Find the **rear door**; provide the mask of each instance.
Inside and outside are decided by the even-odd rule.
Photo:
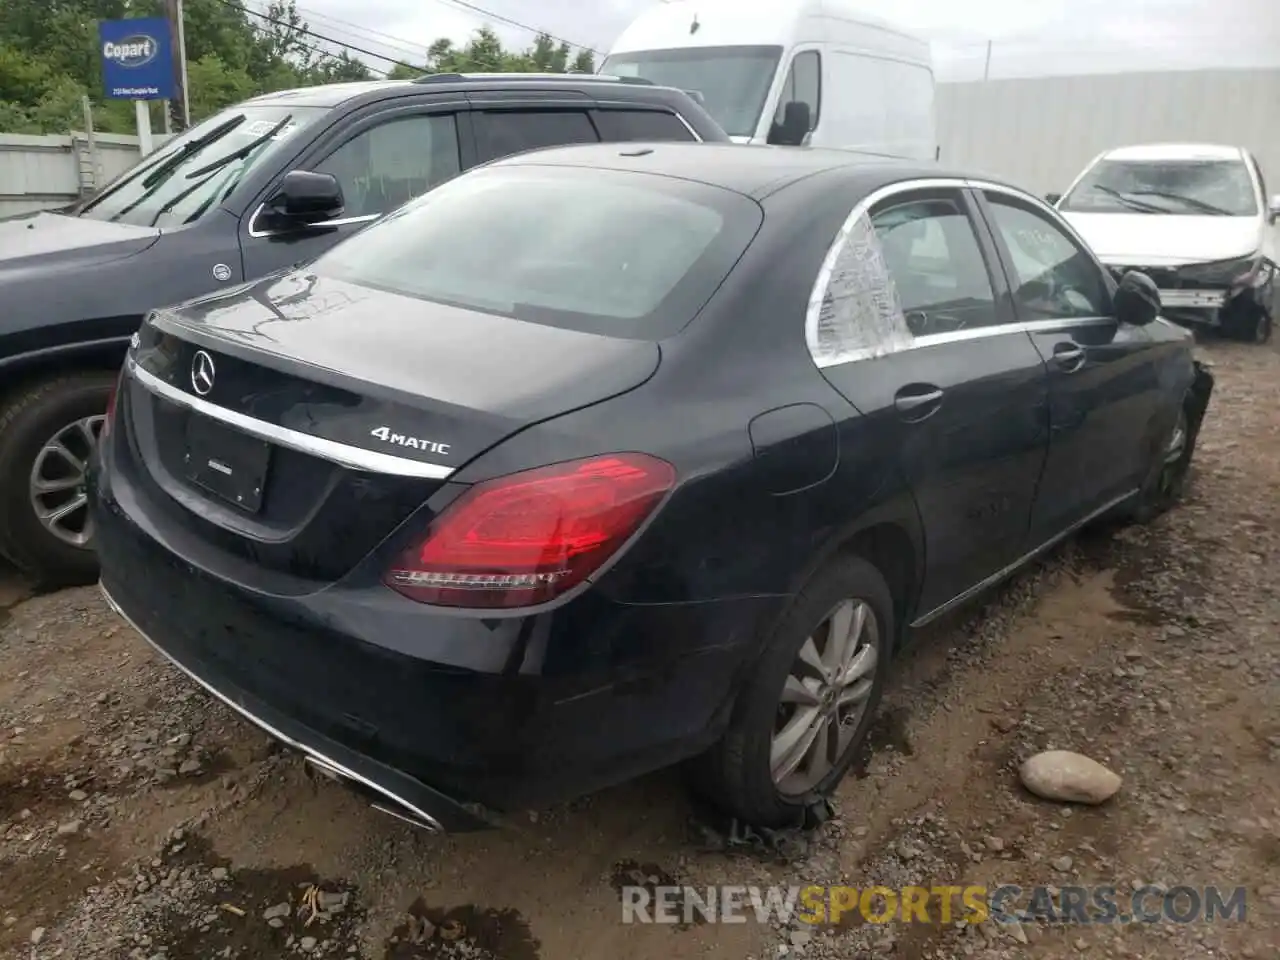
[[[327,133],[291,168],[334,174],[342,188],[345,202],[342,216],[305,230],[272,231],[261,224],[260,205],[278,184],[268,187],[240,227],[240,239],[245,277],[252,279],[311,259],[393,209],[455,175],[475,161],[466,118],[466,104],[459,98],[444,101],[434,100],[404,105],[377,104]]]
[[[1047,390],[1044,364],[1025,331],[1014,325],[1002,273],[990,267],[996,258],[970,199],[959,185],[897,191],[878,203],[851,227],[824,297],[823,313],[837,329],[842,303],[862,299],[866,320],[848,326],[850,341],[814,354],[827,379],[868,419],[866,429],[890,440],[918,506],[926,541],[925,576],[918,608],[926,614],[965,593],[1015,560],[1025,540],[1035,489],[1043,464],[1047,440]],[[870,297],[876,308],[866,310],[869,289],[881,289],[885,295]]]
[[[1033,199],[1011,191],[987,189],[978,198],[1002,255],[1017,315],[1030,334],[1048,368],[1051,434],[1048,455],[1034,513],[1028,548],[1033,548],[1126,495],[1138,485],[1151,455],[1148,445],[1161,400],[1157,374],[1157,354],[1146,330],[1118,325],[1111,304],[1111,286],[1102,267],[1051,210]]]

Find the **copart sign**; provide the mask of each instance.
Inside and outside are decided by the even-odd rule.
[[[99,22],[100,51],[106,98],[146,100],[173,98],[176,93],[171,25],[166,18],[136,18]]]

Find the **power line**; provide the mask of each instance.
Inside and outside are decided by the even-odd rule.
[[[316,45],[295,38],[291,41],[296,46],[308,51],[321,58],[340,63],[344,62],[342,57],[332,52]],[[389,76],[386,71],[371,67],[367,64],[362,65],[379,79],[385,79]],[[252,11],[247,9],[243,12],[253,15],[257,15]]]
[[[590,46],[565,39],[543,30],[493,12],[469,2],[469,0],[440,0],[438,1],[476,13],[488,19],[493,20],[522,29],[536,35],[542,34],[557,42],[588,51],[598,56],[603,56],[602,52]]]
[[[420,64],[412,64],[395,58],[382,55],[350,43],[345,43],[302,26],[297,26],[248,8],[232,0],[217,0],[222,4],[263,21],[309,36],[328,43],[332,43],[349,50],[418,72],[425,68]]]
[[[424,51],[425,47],[407,43],[401,38],[304,7],[297,7],[298,13],[304,15],[306,20],[311,21],[318,19],[333,24],[332,29],[347,33],[359,39],[375,43],[386,48],[416,55]]]

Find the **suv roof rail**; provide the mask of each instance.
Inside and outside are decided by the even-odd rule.
[[[642,77],[622,77],[602,74],[566,73],[481,72],[471,73],[452,73],[430,73],[414,78],[412,82],[420,84],[474,80],[500,79],[505,80],[537,80],[578,81],[587,80],[648,85],[653,85],[652,81]]]

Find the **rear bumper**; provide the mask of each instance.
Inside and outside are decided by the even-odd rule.
[[[311,758],[316,767],[382,798],[431,829],[468,830],[493,819],[489,812],[563,801],[679,761],[711,745],[723,728],[756,623],[776,611],[776,598],[636,605],[615,602],[590,589],[559,608],[532,615],[485,616],[423,607],[397,595],[360,568],[332,585],[303,594],[270,593],[249,574],[234,580],[199,563],[210,550],[149,505],[149,493],[114,466],[113,435],[100,449],[89,486],[103,590],[113,607],[164,655],[211,693],[262,729]]]
[[[161,655],[217,699],[275,739],[298,751],[321,772],[372,796],[376,807],[431,831],[469,831],[489,825],[491,817],[476,805],[463,804],[385,765],[371,760],[307,728],[243,691],[224,685],[221,689],[206,680],[156,642],[129,615],[112,596],[105,584],[100,584],[104,598],[113,611],[128,623]]]

